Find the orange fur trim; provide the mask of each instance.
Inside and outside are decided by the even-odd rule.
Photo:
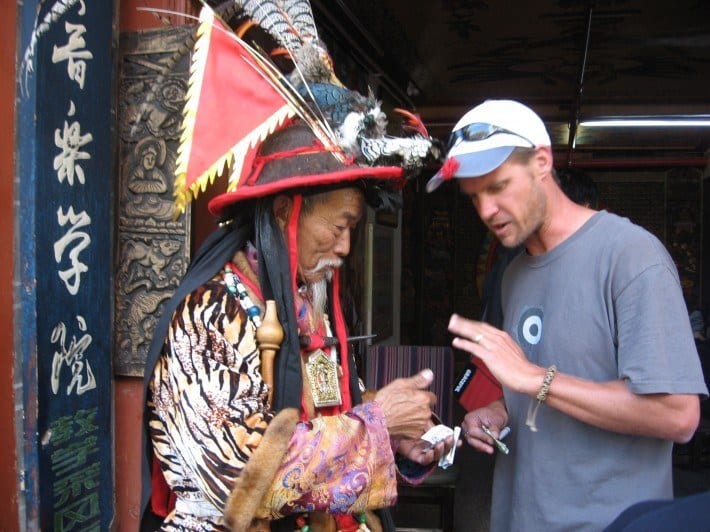
[[[383,529],[380,518],[371,510],[366,510],[366,523],[371,532],[383,532]]]
[[[236,481],[226,505],[224,515],[225,521],[232,531],[263,530],[265,525],[268,531],[268,524],[262,521],[252,521],[259,507],[261,500],[268,490],[287,450],[292,435],[299,418],[297,409],[288,408],[279,412],[269,424],[260,443],[250,458]]]
[[[376,390],[368,389],[363,392],[361,397],[362,401],[362,403],[371,402],[369,401],[375,400],[374,399],[376,395]]]

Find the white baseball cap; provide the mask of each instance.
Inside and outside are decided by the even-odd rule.
[[[550,137],[541,118],[527,106],[512,100],[487,100],[466,113],[453,128],[449,143],[447,156],[443,166],[428,182],[426,188],[427,192],[432,192],[443,182],[452,178],[469,178],[482,176],[494,170],[505,161],[516,147],[534,148],[551,145]]]

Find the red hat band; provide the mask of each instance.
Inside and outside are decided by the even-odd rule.
[[[258,153],[251,162],[251,169],[245,169],[246,179],[242,179],[236,190],[219,195],[210,201],[209,210],[216,215],[222,214],[225,208],[234,203],[248,199],[265,196],[291,189],[305,188],[324,185],[347,184],[360,179],[372,179],[392,182],[392,188],[401,187],[404,182],[404,173],[402,167],[388,166],[359,166],[350,159],[343,161],[338,158],[316,138],[311,129],[306,124],[294,124],[275,132],[264,141]]]

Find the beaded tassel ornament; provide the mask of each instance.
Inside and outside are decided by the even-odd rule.
[[[242,307],[247,313],[251,320],[257,328],[261,326],[261,313],[259,307],[255,305],[248,295],[245,287],[237,275],[235,266],[230,262],[225,265],[223,275],[223,279],[229,292],[238,298]]]

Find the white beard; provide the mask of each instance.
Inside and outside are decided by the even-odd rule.
[[[316,322],[317,323],[321,322],[326,312],[328,297],[328,283],[332,276],[332,272],[329,272],[327,276],[319,281],[308,285],[308,290],[310,294],[313,316]]]
[[[339,268],[343,265],[343,260],[328,260],[322,259],[317,263],[316,267],[305,273],[312,274],[317,273],[323,270],[324,276],[321,280],[307,284],[307,290],[310,295],[313,315],[317,323],[321,322],[326,313],[328,298],[328,283],[332,280],[334,272],[333,268]]]

